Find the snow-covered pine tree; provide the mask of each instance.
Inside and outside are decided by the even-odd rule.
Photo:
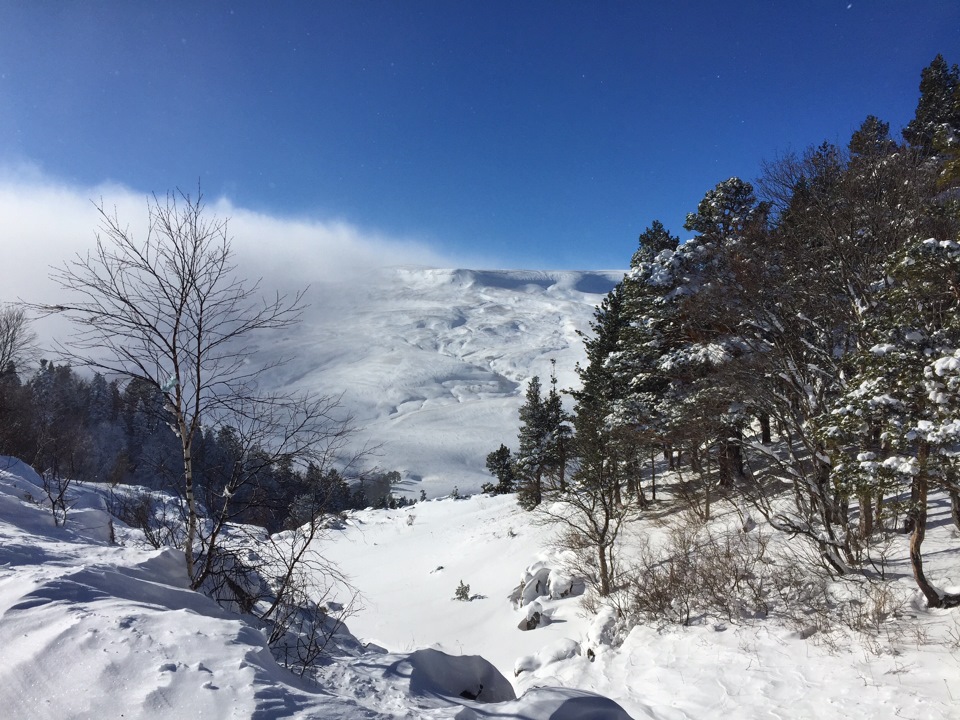
[[[932,489],[945,488],[952,497],[955,520],[960,518],[960,419],[960,243],[930,238],[914,242],[892,258],[865,317],[863,347],[851,358],[856,380],[834,406],[827,432],[835,449],[834,479],[838,486],[861,500],[861,516],[871,515],[870,498],[876,498],[878,520],[886,519],[881,503],[894,504],[898,495],[909,489],[911,498],[905,507],[911,532],[910,557],[915,579],[930,608],[960,603],[960,597],[940,593],[924,575],[921,548],[926,531],[928,494]]]

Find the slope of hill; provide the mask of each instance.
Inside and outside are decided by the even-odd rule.
[[[900,718],[936,720],[956,718],[957,621],[952,610],[926,610],[907,576],[903,542],[891,551],[891,573],[906,604],[873,635],[838,634],[829,643],[807,638],[774,620],[700,621],[690,627],[636,626],[617,648],[609,643],[615,615],[609,608],[594,616],[580,605],[581,588],[563,575],[562,557],[547,549],[553,533],[517,509],[514,496],[435,500],[395,511],[366,511],[350,514],[347,525],[318,549],[346,568],[363,592],[363,609],[349,624],[368,649],[332,659],[313,683],[296,677],[277,665],[253,619],[232,614],[184,586],[182,557],[177,550],[146,548],[138,532],[109,519],[103,499],[108,488],[86,485],[73,488],[67,527],[54,527],[33,470],[0,457],[0,703],[3,717],[44,720],[105,717],[170,718],[430,719],[593,720],[715,718]],[[512,600],[518,580],[541,576],[548,579],[537,602],[544,618],[534,630],[517,628],[527,613]],[[954,538],[939,517],[931,535],[931,572],[941,579],[951,575]],[[470,584],[469,602],[453,599],[459,581]],[[641,523],[636,532],[656,532],[655,524]]]
[[[253,618],[233,614],[186,586],[181,552],[147,547],[141,534],[110,518],[103,496],[109,488],[90,485],[73,487],[69,496],[70,513],[65,527],[57,527],[42,503],[42,481],[30,467],[10,458],[0,457],[0,708],[0,717],[22,720],[86,720],[90,718],[290,718],[338,720],[405,718],[490,718],[578,720],[585,717],[624,720],[629,717],[614,701],[577,689],[536,689],[518,698],[509,681],[483,658],[429,648],[392,654],[376,647],[331,661],[320,684],[295,676],[277,664]]]
[[[271,381],[279,385],[343,395],[343,406],[357,419],[358,439],[382,446],[379,461],[386,470],[399,470],[405,479],[404,489],[413,496],[423,487],[430,497],[448,494],[455,486],[471,492],[490,479],[484,467],[485,455],[503,443],[514,443],[518,426],[517,414],[528,378],[538,374],[545,382],[554,359],[560,387],[572,387],[577,381],[575,365],[585,357],[579,331],[588,331],[594,308],[622,277],[622,272],[471,271],[405,267],[371,271],[362,285],[329,283],[311,289],[304,321],[295,335],[262,339],[259,349],[267,359],[283,356],[291,359]]]

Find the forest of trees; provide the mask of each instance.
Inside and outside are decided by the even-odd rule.
[[[921,557],[931,490],[945,491],[960,529],[960,178],[960,71],[939,56],[922,72],[916,113],[897,140],[883,120],[868,115],[844,147],[826,143],[767,162],[754,185],[734,176],[708,191],[683,228],[694,236],[683,244],[657,221],[643,233],[627,274],[596,311],[571,418],[549,410],[556,390],[543,398],[538,377],[531,382],[521,416],[519,447],[511,459],[521,504],[530,509],[560,498],[570,506],[556,518],[572,527],[574,545],[592,549],[599,593],[606,596],[615,581],[613,543],[621,525],[656,498],[657,466],[676,471],[677,490],[706,519],[716,498],[730,497],[764,515],[772,527],[808,542],[830,574],[862,573],[883,531],[910,532],[910,557],[916,582],[931,607],[959,602],[927,581]]]
[[[156,389],[140,381],[107,380],[97,372],[91,378],[65,365],[41,360],[39,368],[23,379],[11,361],[0,374],[0,454],[23,458],[49,475],[75,481],[138,485],[154,490],[175,490],[182,472],[177,438],[169,426],[170,418]],[[307,465],[306,470],[266,461],[257,466],[253,480],[244,487],[250,498],[238,497],[236,521],[257,524],[273,532],[297,524],[304,505],[318,497],[327,513],[376,506],[395,506],[406,502],[395,490],[400,474],[373,470],[344,476],[335,466],[322,471],[315,465]],[[209,502],[222,489],[226,476],[237,461],[255,465],[257,452],[241,448],[230,426],[206,429],[197,437],[194,458],[200,497]]]

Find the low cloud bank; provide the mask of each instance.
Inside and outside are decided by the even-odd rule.
[[[0,278],[0,303],[22,300],[30,302],[57,302],[63,291],[48,277],[52,266],[59,266],[93,249],[100,220],[97,205],[101,204],[128,226],[136,238],[146,236],[149,193],[110,183],[89,187],[74,186],[47,178],[30,166],[0,168]],[[239,275],[254,280],[260,277],[263,293],[288,292],[311,284],[311,295],[319,296],[325,283],[336,283],[340,288],[361,283],[364,274],[376,268],[399,265],[456,266],[455,262],[446,258],[426,243],[411,239],[393,238],[344,221],[278,217],[234,206],[227,198],[204,198],[209,213],[229,220],[228,229],[236,255]],[[44,340],[63,336],[65,327],[47,319],[37,327]]]

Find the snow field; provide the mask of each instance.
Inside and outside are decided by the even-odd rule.
[[[490,478],[484,467],[485,456],[503,443],[514,443],[518,429],[518,414],[527,380],[537,374],[546,386],[554,358],[560,388],[577,384],[575,366],[585,358],[579,331],[588,331],[595,307],[623,276],[623,272],[472,271],[406,267],[372,271],[364,285],[326,283],[312,290],[307,300],[311,303],[296,334],[260,339],[258,347],[262,359],[291,358],[268,382],[278,386],[340,395],[345,410],[355,418],[358,443],[380,446],[377,460],[385,470],[399,470],[407,482],[402,490],[414,498],[423,487],[430,498],[448,495],[456,485],[464,492],[476,491]]]
[[[481,654],[510,679],[519,694],[543,686],[585,690],[613,699],[633,717],[663,720],[751,718],[960,718],[960,620],[955,611],[925,610],[909,575],[905,536],[900,536],[888,570],[898,579],[891,590],[906,601],[901,615],[872,636],[836,629],[827,636],[808,638],[776,618],[729,622],[706,618],[691,626],[634,627],[619,647],[611,647],[617,614],[604,606],[596,616],[583,609],[580,596],[551,598],[549,577],[563,569],[562,556],[551,549],[552,529],[534,523],[532,515],[519,509],[513,496],[477,497],[431,501],[395,511],[365,511],[352,514],[349,526],[326,546],[324,553],[341,564],[364,594],[363,610],[349,624],[358,637],[398,652],[429,646],[451,654]],[[951,555],[959,539],[937,516],[927,541],[928,572],[947,583],[953,575]],[[628,544],[647,534],[655,545],[664,541],[664,523],[647,519],[630,529]],[[528,617],[534,605],[550,618],[534,630],[522,632],[517,625]],[[468,603],[451,599],[461,579],[478,598]],[[717,527],[739,523],[735,514],[717,504]],[[532,590],[539,578],[543,595]]]
[[[20,462],[0,457],[0,645],[5,660],[0,665],[0,717],[49,720],[104,718],[256,718],[260,720],[299,719],[476,718],[625,718],[622,708],[604,698],[575,690],[545,689],[517,699],[509,680],[483,658],[425,648],[401,653],[386,653],[372,646],[366,654],[331,660],[318,682],[296,677],[276,664],[259,627],[250,619],[227,612],[206,597],[185,588],[183,559],[179,551],[145,549],[141,534],[109,519],[100,486],[73,486],[66,527],[55,527],[48,509],[36,500],[43,495],[38,476]]]

